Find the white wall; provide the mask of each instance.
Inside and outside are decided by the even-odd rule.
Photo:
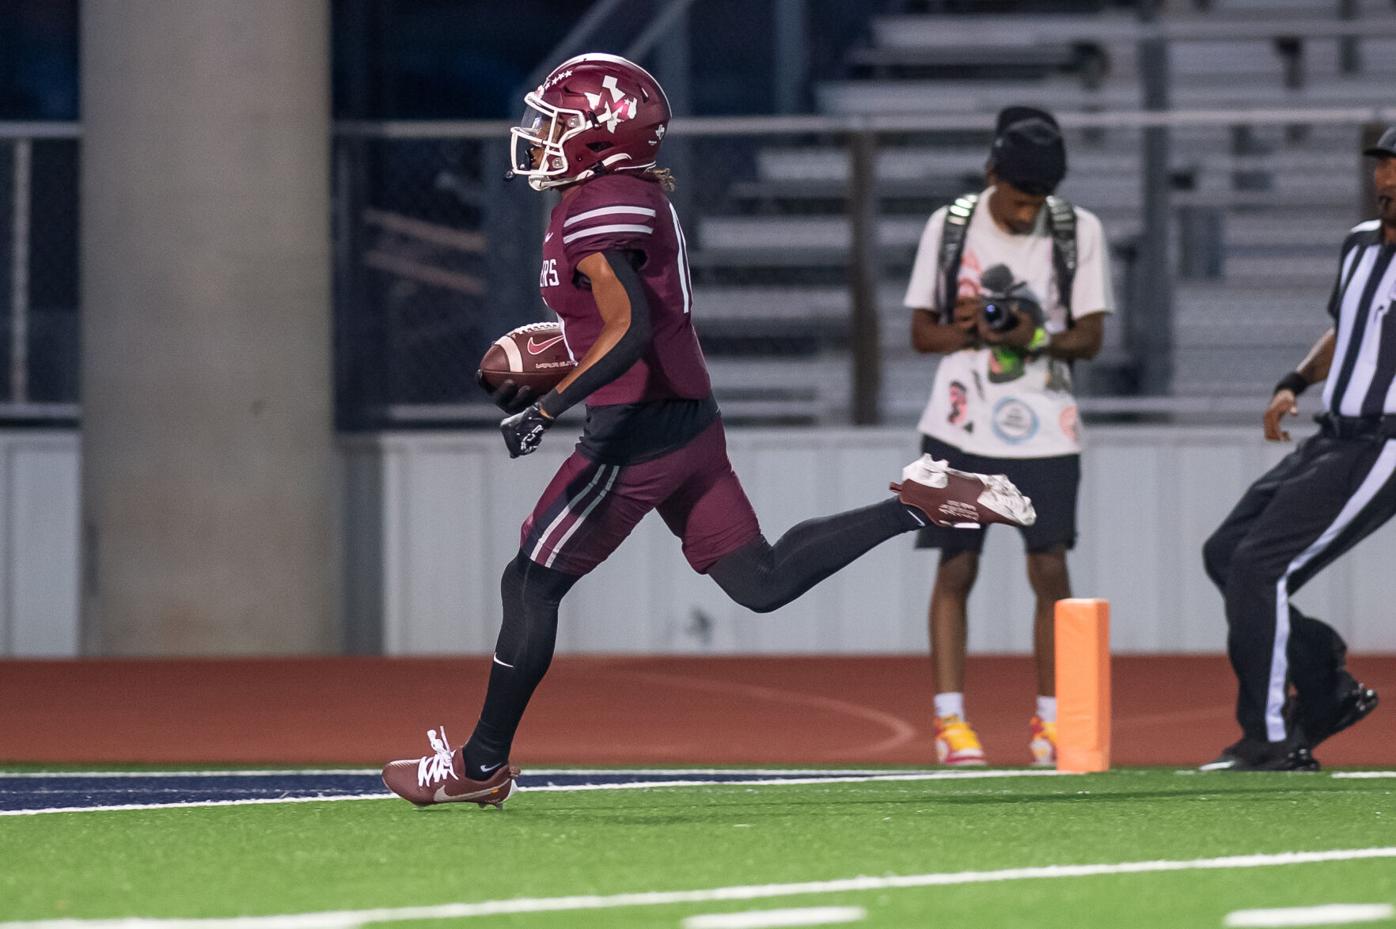
[[[76,654],[78,646],[78,617],[79,461],[77,436],[70,432],[0,432],[0,655],[35,656],[64,656]]]
[[[346,439],[348,646],[354,650],[407,654],[489,651],[498,625],[498,576],[517,546],[519,525],[569,447],[560,430],[532,457],[510,462],[496,434],[408,434]],[[1201,570],[1200,545],[1245,489],[1285,449],[1260,442],[1256,430],[1096,427],[1084,463],[1080,543],[1071,560],[1076,594],[1112,600],[1115,648],[1121,652],[1220,651],[1223,642],[1220,600]],[[924,616],[934,555],[913,550],[910,537],[891,541],[782,611],[759,617],[731,604],[709,579],[692,574],[660,519],[651,516],[612,559],[576,587],[564,605],[559,650],[577,652],[678,652],[921,651],[926,643]],[[75,655],[77,647],[78,442],[71,434],[0,432],[0,655]],[[879,500],[915,449],[909,430],[736,430],[729,434],[732,457],[771,539],[801,519]],[[1314,580],[1296,599],[1301,606],[1339,627],[1355,650],[1396,652],[1394,522]],[[994,528],[971,609],[971,649],[988,652],[1028,651],[1030,599],[1016,532]]]
[[[392,654],[488,651],[498,626],[497,576],[516,549],[518,526],[570,446],[556,434],[533,457],[511,462],[492,433],[454,436],[393,435],[359,440],[349,445],[350,471],[365,489],[350,501],[351,520],[382,519],[382,557],[351,568],[366,589],[381,586],[381,611],[359,601],[353,622]],[[1220,651],[1224,641],[1220,599],[1201,569],[1200,546],[1249,484],[1286,451],[1261,442],[1257,429],[1098,427],[1090,432],[1081,497],[1081,541],[1071,560],[1076,595],[1110,598],[1114,619],[1113,646],[1120,651]],[[763,617],[734,606],[709,579],[692,574],[661,520],[651,515],[613,558],[577,586],[564,603],[558,648],[576,652],[701,652],[921,651],[927,644],[924,617],[935,555],[913,550],[910,537],[890,541],[795,603]],[[849,430],[735,430],[728,434],[731,455],[770,539],[802,519],[876,501],[914,453],[916,437],[903,429]],[[1396,651],[1396,628],[1387,605],[1396,600],[1396,572],[1388,569],[1396,530],[1389,525],[1315,580],[1295,599],[1303,607],[1338,626],[1356,650]],[[992,529],[971,611],[970,649],[986,652],[1028,652],[1031,600],[1016,532]],[[371,498],[380,466],[382,497],[377,507]]]

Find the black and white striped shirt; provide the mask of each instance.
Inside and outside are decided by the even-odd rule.
[[[1342,245],[1340,271],[1328,306],[1337,331],[1336,349],[1323,394],[1324,410],[1342,416],[1366,416],[1396,414],[1396,321],[1391,320],[1396,294],[1396,244],[1385,242],[1379,219],[1354,226]]]

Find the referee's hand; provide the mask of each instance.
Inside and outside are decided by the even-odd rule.
[[[1297,396],[1290,390],[1281,389],[1275,392],[1264,414],[1264,435],[1267,440],[1289,442],[1291,438],[1288,432],[1282,428],[1282,420],[1285,415],[1298,416]]]

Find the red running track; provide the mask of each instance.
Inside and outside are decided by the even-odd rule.
[[[99,763],[376,764],[428,752],[425,730],[444,723],[453,745],[468,738],[484,691],[489,658],[468,656],[438,659],[334,658],[313,659],[0,661],[0,762]],[[538,692],[515,746],[514,761],[528,765],[931,764],[929,661],[921,657],[836,658],[560,657]],[[1226,660],[1218,656],[1124,656],[1114,659],[1114,763],[1192,765],[1209,759],[1237,736],[1232,718],[1233,682]],[[969,659],[967,706],[993,764],[1027,763],[1027,723],[1034,695],[1030,658],[982,657]],[[1388,703],[1360,725],[1326,743],[1317,754],[1327,765],[1396,765],[1396,656],[1352,658],[1353,673],[1385,694]]]

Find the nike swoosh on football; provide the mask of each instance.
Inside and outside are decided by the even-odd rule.
[[[542,343],[536,343],[530,335],[526,347],[528,352],[533,355],[539,354],[546,350],[550,347],[562,341],[564,337],[562,336],[555,337]]]

